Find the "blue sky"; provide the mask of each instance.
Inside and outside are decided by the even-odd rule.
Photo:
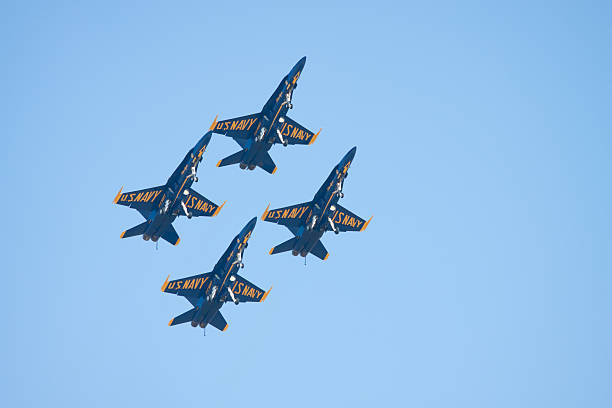
[[[4,286],[0,384],[5,406],[313,406],[367,406],[388,404],[424,407],[607,407],[612,405],[611,203],[611,51],[610,6],[604,2],[518,2],[502,6],[478,2],[378,3],[302,2],[207,4],[196,2],[3,3],[0,12],[2,160],[4,231],[2,235]],[[312,129],[324,128],[313,146],[276,147],[270,152],[278,167],[276,174],[213,166],[218,160],[240,149],[232,140],[216,135],[204,157],[195,189],[214,202],[229,201],[217,218],[176,221],[182,243],[177,247],[118,237],[121,231],[140,222],[138,213],[111,204],[118,188],[138,189],[162,184],[216,116],[229,118],[259,111],[284,74],[305,54],[308,59],[295,94],[292,118]],[[291,237],[287,229],[259,221],[247,251],[243,276],[263,288],[275,285],[265,303],[223,307],[230,328],[223,334],[210,328],[206,337],[188,325],[169,328],[167,322],[190,307],[184,299],[159,292],[166,275],[176,278],[209,271],[235,234],[251,217],[261,215],[268,203],[278,207],[310,200],[333,166],[353,146],[359,146],[341,204],[365,218],[375,215],[367,231],[322,238],[331,255],[327,261],[268,255],[269,248]]]

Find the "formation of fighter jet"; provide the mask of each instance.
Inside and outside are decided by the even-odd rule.
[[[184,215],[190,218],[194,216],[216,216],[225,203],[219,206],[198,193],[191,189],[193,182],[197,182],[197,168],[202,159],[203,154],[212,137],[212,132],[207,132],[192,149],[188,151],[184,159],[170,177],[165,185],[126,193],[122,193],[123,186],[114,199],[115,204],[124,205],[136,209],[147,221],[123,232],[119,237],[124,238],[141,235],[145,241],[150,239],[156,243],[160,237],[174,245],[178,245],[180,239],[172,224],[178,216]]]
[[[353,147],[332,170],[329,176],[315,195],[312,201],[273,210],[269,210],[269,204],[262,216],[262,220],[280,224],[285,226],[296,236],[270,249],[270,255],[291,250],[294,257],[299,254],[303,257],[310,253],[323,260],[328,258],[328,252],[319,239],[327,231],[332,231],[336,233],[348,231],[363,231],[368,225],[372,217],[367,222],[363,219],[338,204],[338,200],[344,196],[343,191],[344,181],[348,175],[348,170],[356,152],[356,147]]]
[[[216,216],[226,202],[219,206],[193,190],[192,184],[198,181],[197,168],[214,132],[231,137],[241,146],[242,150],[219,161],[217,167],[239,164],[241,168],[253,170],[257,165],[272,175],[277,169],[268,152],[273,145],[279,143],[285,146],[297,144],[310,145],[315,141],[321,130],[315,134],[288,117],[287,113],[292,107],[292,96],[306,61],[304,56],[282,80],[260,113],[222,121],[214,120],[209,130],[186,155],[165,185],[137,191],[122,193],[122,186],[113,203],[134,208],[145,218],[144,222],[123,232],[121,238],[142,235],[144,240],[156,242],[161,238],[174,245],[179,243],[180,239],[172,224],[178,216]],[[236,273],[244,266],[243,257],[257,220],[253,217],[232,241],[211,272],[170,281],[168,274],[161,291],[185,297],[194,307],[169,321],[169,326],[190,322],[193,327],[200,326],[203,330],[209,324],[224,332],[228,326],[219,309],[230,300],[237,305],[241,302],[264,302],[271,289],[265,292]],[[293,233],[294,237],[272,248],[270,254],[292,251],[292,255],[305,257],[310,253],[323,260],[328,259],[328,252],[320,240],[326,231],[340,232],[365,230],[372,218],[366,221],[338,204],[339,199],[344,196],[343,185],[356,152],[354,146],[332,170],[330,174],[311,201],[291,206],[270,210],[269,204],[262,216],[262,220],[284,225]]]
[[[215,133],[221,134],[232,137],[243,149],[219,161],[217,167],[235,164],[240,164],[240,168],[252,170],[257,166],[269,173],[273,174],[277,168],[268,152],[273,145],[279,143],[285,146],[297,144],[308,145],[312,144],[319,134],[305,128],[287,116],[287,111],[292,108],[292,98],[293,92],[297,86],[297,81],[305,65],[306,57],[303,57],[281,81],[277,88],[264,106],[261,112],[236,118],[214,122],[210,129]]]
[[[208,324],[222,331],[226,330],[228,326],[220,311],[225,302],[233,301],[237,305],[241,302],[264,302],[271,289],[266,292],[237,274],[238,270],[244,267],[243,255],[256,223],[256,217],[251,219],[248,223],[232,241],[211,272],[171,281],[166,280],[161,288],[162,292],[171,293],[184,297],[192,304],[193,308],[171,320],[168,325],[172,326],[188,322],[194,327],[199,326],[204,329]]]

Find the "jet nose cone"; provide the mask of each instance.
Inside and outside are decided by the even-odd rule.
[[[200,142],[200,144],[205,144],[207,145],[210,141],[213,133],[212,131],[208,131],[202,138]]]
[[[346,158],[348,160],[352,161],[356,153],[357,147],[355,146],[347,153]]]
[[[247,224],[244,229],[245,231],[252,230],[255,226],[257,221],[257,217],[253,217]]]
[[[293,76],[302,71],[305,65],[306,59],[306,57],[304,57],[298,61],[292,69],[290,73],[290,76]]]

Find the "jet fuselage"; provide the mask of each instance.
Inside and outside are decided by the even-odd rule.
[[[306,57],[303,57],[291,70],[287,76],[282,80],[279,86],[261,111],[261,119],[257,125],[254,135],[247,143],[243,157],[240,164],[241,169],[249,168],[254,169],[260,154],[269,151],[274,143],[277,136],[280,132],[284,122],[284,118],[288,111],[292,106],[292,94],[297,85],[297,81],[305,65]]]
[[[211,141],[212,132],[207,132],[186,155],[181,163],[169,178],[162,191],[162,196],[158,208],[152,211],[147,217],[148,225],[143,235],[143,239],[157,241],[174,221],[181,212],[190,217],[186,204],[182,198],[189,196],[189,191],[194,181],[197,181],[197,169],[207,145]]]

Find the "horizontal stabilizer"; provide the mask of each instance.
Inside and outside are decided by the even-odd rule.
[[[274,174],[277,168],[275,164],[270,156],[267,152],[264,152],[259,155],[259,159],[257,163],[262,169],[271,174]]]
[[[196,313],[197,309],[198,308],[194,308],[190,310],[178,316],[177,316],[170,321],[168,325],[171,326],[181,324],[192,321]]]
[[[322,260],[326,260],[327,259],[329,255],[326,249],[320,240],[317,241],[317,242],[311,250],[310,253]]]
[[[180,239],[175,229],[171,223],[163,234],[162,234],[161,238],[173,245],[177,245],[180,241]]]
[[[296,242],[298,238],[294,236],[294,238],[288,240],[274,247],[269,251],[270,255],[285,252],[293,249]]]
[[[221,160],[217,163],[217,167],[222,167],[226,166],[240,163],[244,154],[244,151],[239,151]]]
[[[123,232],[120,236],[120,238],[126,238],[141,235],[145,232],[148,225],[148,221],[146,221],[142,223]]]
[[[226,321],[222,315],[220,311],[217,311],[215,315],[210,322],[210,326],[211,325],[219,330],[224,331],[227,329],[228,325]]]

